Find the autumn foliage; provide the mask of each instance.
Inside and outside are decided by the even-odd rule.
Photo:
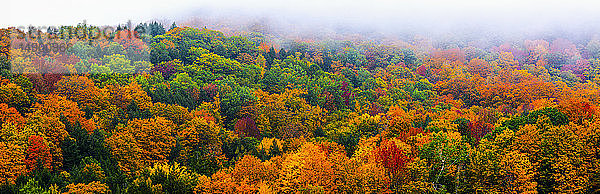
[[[64,52],[35,52],[27,49],[10,47],[10,42],[25,43],[33,40],[11,37],[18,29],[0,30],[0,193],[594,193],[600,191],[600,127],[598,107],[600,103],[600,44],[597,38],[547,37],[529,40],[466,41],[459,38],[449,41],[418,36],[399,39],[341,35],[326,40],[285,36],[281,34],[235,33],[173,25],[167,30],[158,22],[139,24],[134,28],[118,26],[115,37],[91,41],[76,37],[57,39],[70,44]],[[63,30],[94,30],[89,25],[81,24],[77,26],[62,26]],[[43,37],[35,42],[49,41]]]
[[[29,172],[36,170],[40,168],[52,169],[51,162],[52,164],[52,156],[49,149],[48,145],[42,137],[36,135],[29,137],[29,145],[27,151],[27,155],[24,161],[26,165]]]

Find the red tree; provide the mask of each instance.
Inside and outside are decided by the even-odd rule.
[[[480,120],[476,120],[478,121],[470,122],[469,121],[468,129],[469,127],[470,134],[473,139],[474,143],[474,145],[478,145],[478,144],[481,139],[482,138],[492,130],[493,126],[490,124]]]
[[[376,157],[379,162],[392,174],[392,177],[399,177],[403,176],[406,172],[406,167],[411,160],[395,143],[394,141],[383,140],[380,145],[375,151]]]
[[[29,173],[39,168],[44,168],[51,169],[52,160],[52,156],[49,149],[47,144],[44,140],[44,138],[36,135],[29,136],[29,146],[27,150],[27,156],[24,161]]]
[[[246,117],[246,118],[239,119],[234,126],[236,134],[237,134],[244,137],[253,137],[258,139],[260,135],[256,124],[254,120],[250,118]]]

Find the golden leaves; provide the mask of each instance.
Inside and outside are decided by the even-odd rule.
[[[54,92],[57,94],[67,98],[68,99],[78,103],[82,107],[88,107],[94,110],[97,110],[108,105],[102,101],[108,97],[106,93],[100,89],[96,87],[92,80],[85,76],[80,76],[74,75],[65,77],[56,83],[55,84],[56,89]]]
[[[531,163],[528,156],[518,151],[511,151],[504,155],[501,159],[500,164],[499,164],[501,168],[499,172],[503,177],[502,181],[503,188],[502,193],[536,193],[537,184],[534,179],[534,177],[536,174],[534,166]]]
[[[312,143],[305,143],[302,147],[299,152],[289,156],[284,159],[282,172],[277,181],[280,188],[279,192],[288,192],[300,190],[306,190],[310,192],[324,192],[328,193],[337,191],[338,187],[335,187],[334,182],[337,177],[333,172],[333,165],[326,157],[325,153],[321,152],[319,148]]]
[[[177,131],[177,135],[181,144],[183,148],[182,153],[183,158],[189,157],[194,151],[198,151],[202,148],[206,148],[216,154],[220,154],[221,143],[218,136],[219,132],[223,129],[212,121],[206,119],[202,117],[196,117],[186,123],[181,129]]]
[[[13,83],[10,83],[6,84],[0,85],[0,103],[5,103],[11,106],[20,110],[24,106],[29,103],[29,99],[22,87]]]
[[[411,127],[412,123],[412,116],[405,111],[402,107],[395,106],[391,106],[389,110],[387,114],[387,115],[389,122],[389,128],[393,131],[400,132],[408,130]]]
[[[111,105],[115,105],[120,108],[123,109],[127,108],[131,103],[135,102],[140,110],[148,110],[153,106],[151,99],[143,89],[133,80],[130,84],[123,87],[117,84],[115,85],[112,84],[105,87],[109,94],[110,102]]]
[[[14,107],[10,107],[6,104],[4,103],[0,103],[0,120],[4,123],[11,123],[21,127],[26,123],[25,119]]]
[[[13,184],[16,177],[26,172],[26,167],[24,162],[25,156],[23,153],[23,148],[18,145],[8,142],[0,141],[0,157],[0,184]]]
[[[308,137],[312,136],[312,130],[319,128],[323,125],[324,121],[323,116],[324,110],[317,106],[313,106],[307,103],[305,99],[300,96],[307,93],[305,91],[298,89],[287,89],[283,94],[269,94],[261,90],[255,90],[255,96],[257,97],[257,101],[254,105],[253,110],[257,110],[256,123],[260,133],[272,133],[275,137],[284,138],[298,137],[303,136]]]
[[[34,118],[43,118],[54,119],[58,120],[61,116],[66,118],[71,124],[79,123],[90,133],[94,131],[96,127],[94,122],[84,118],[84,112],[80,110],[76,102],[68,100],[64,97],[54,94],[50,94],[46,95],[38,95],[38,101],[40,102],[35,103],[34,108],[35,111],[28,116]]]
[[[157,162],[166,162],[172,148],[175,148],[175,138],[173,135],[175,126],[172,122],[161,117],[157,117],[150,119],[136,119],[129,121],[126,127],[117,130],[116,133],[106,140],[108,145],[111,147],[111,150],[119,162],[119,165],[126,174],[131,175],[135,170],[149,166]]]
[[[67,190],[69,190],[65,193],[70,194],[95,193],[100,194],[110,193],[109,187],[105,184],[97,181],[94,181],[87,184],[82,183],[74,184],[72,183],[66,186]]]

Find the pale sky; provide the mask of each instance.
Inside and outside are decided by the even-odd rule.
[[[158,0],[135,0],[131,1],[119,0],[89,1],[75,0],[8,0],[8,12],[0,12],[0,27],[15,26],[41,26],[74,25],[83,21],[93,25],[114,25],[132,20],[134,23],[156,19],[167,21],[176,21],[201,16],[206,13],[226,15],[233,13],[265,17],[287,18],[309,22],[347,23],[361,25],[373,25],[390,28],[397,25],[417,25],[423,28],[440,28],[451,26],[470,25],[474,24],[486,26],[532,28],[550,25],[561,28],[596,27],[600,26],[600,1],[590,0],[435,0],[308,0],[220,0],[213,1],[197,0],[162,1]]]

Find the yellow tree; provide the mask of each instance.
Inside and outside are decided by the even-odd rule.
[[[402,107],[396,106],[392,106],[387,113],[388,126],[388,130],[384,133],[384,135],[389,136],[395,136],[400,135],[408,131],[412,128],[412,124],[413,116],[405,111]]]
[[[579,130],[575,130],[579,133],[577,133],[580,137],[584,137],[586,143],[584,144],[585,148],[583,149],[588,150],[589,157],[586,158],[587,167],[589,171],[588,172],[590,179],[589,186],[592,188],[588,190],[593,190],[597,191],[600,187],[600,124],[598,120],[593,122],[589,122],[582,126],[580,126]]]
[[[534,167],[531,163],[528,156],[525,154],[515,150],[507,153],[501,158],[499,166],[502,166],[499,172],[502,176],[502,185],[501,183],[502,188],[501,193],[535,193],[536,191],[537,184],[534,180],[535,173],[536,169]]]
[[[303,191],[312,192],[332,193],[339,192],[336,182],[340,177],[334,171],[334,166],[328,159],[326,153],[321,150],[318,146],[311,142],[308,142],[303,145],[298,152],[287,156],[283,162],[280,176],[277,180],[277,186],[278,192],[289,192],[303,190]]]
[[[186,159],[192,154],[202,148],[206,148],[207,150],[211,150],[213,153],[220,154],[221,144],[218,135],[221,129],[223,128],[214,123],[214,121],[207,120],[203,117],[196,117],[189,121],[178,130],[177,131],[177,135],[179,139],[180,143],[183,148],[181,155]]]
[[[255,91],[255,95],[258,99],[251,109],[256,111],[255,120],[260,133],[264,136],[271,136],[283,138],[298,137],[303,136],[308,137],[312,136],[313,130],[322,127],[324,120],[323,118],[324,110],[317,106],[312,106],[307,103],[305,99],[300,96],[306,93],[298,89],[287,89],[283,94],[269,94],[259,89]]]
[[[88,107],[94,110],[99,110],[100,108],[104,108],[109,105],[105,103],[107,103],[108,96],[106,92],[95,86],[92,80],[91,80],[86,76],[82,76],[75,75],[71,76],[65,77],[55,84],[56,89],[54,92],[59,95],[78,103],[82,108]]]
[[[126,127],[119,127],[113,135],[106,140],[107,143],[118,162],[120,167],[126,174],[131,175],[137,170],[142,169],[158,162],[166,162],[172,150],[175,146],[175,140],[174,133],[175,126],[172,122],[161,117],[156,117],[149,119],[134,119],[128,122]]]
[[[534,177],[536,174],[534,166],[527,155],[516,150],[511,150],[511,145],[515,138],[515,133],[511,130],[507,129],[502,132],[494,141],[482,140],[472,154],[471,160],[467,168],[470,175],[466,177],[470,188],[465,188],[471,192],[491,192],[514,193],[529,193],[536,192],[536,184]]]
[[[106,140],[107,145],[111,148],[111,152],[117,161],[120,168],[126,175],[133,177],[136,175],[136,171],[143,168],[148,162],[142,160],[142,156],[141,154],[143,151],[140,145],[137,144],[137,138],[132,134],[127,132],[123,132],[114,134]]]
[[[589,172],[591,165],[587,163],[590,150],[586,149],[586,143],[584,137],[578,135],[580,127],[571,122],[569,125],[561,126],[554,126],[548,127],[542,135],[541,146],[543,148],[541,160],[543,167],[549,167],[550,171],[540,172],[541,179],[546,183],[545,188],[551,191],[562,193],[581,193],[587,191],[585,190],[589,185]],[[545,182],[547,179],[551,182]]]
[[[0,85],[0,103],[5,103],[9,105],[11,107],[13,107],[21,111],[24,109],[27,104],[29,104],[29,99],[22,87],[13,83],[7,83],[9,84],[4,84]]]
[[[277,178],[279,169],[270,161],[262,162],[257,158],[250,155],[246,155],[237,162],[235,167],[231,173],[233,180],[242,184],[247,184],[254,188],[258,189],[260,184],[263,183],[272,184]]]
[[[187,123],[188,121],[192,119],[192,115],[190,113],[187,108],[177,105],[170,104],[166,104],[159,102],[153,105],[150,110],[153,115],[163,117],[179,125]]]
[[[81,183],[76,184],[72,183],[66,186],[67,192],[64,193],[71,194],[94,193],[99,194],[103,194],[110,193],[110,191],[109,187],[105,184],[97,181],[94,181],[87,184]]]
[[[197,183],[197,176],[195,173],[191,172],[185,167],[175,162],[174,164],[160,163],[156,163],[152,166],[141,170],[140,174],[127,189],[127,193],[192,193]]]
[[[152,106],[151,98],[147,94],[137,83],[136,81],[132,81],[129,85],[123,86],[117,84],[113,84],[107,85],[104,89],[108,91],[109,95],[110,103],[117,106],[118,108],[125,109],[133,102],[135,102],[140,110],[149,110]]]
[[[22,174],[26,173],[26,167],[24,162],[25,156],[23,153],[23,148],[18,145],[8,142],[0,141],[0,157],[0,184],[13,184],[16,177]]]

